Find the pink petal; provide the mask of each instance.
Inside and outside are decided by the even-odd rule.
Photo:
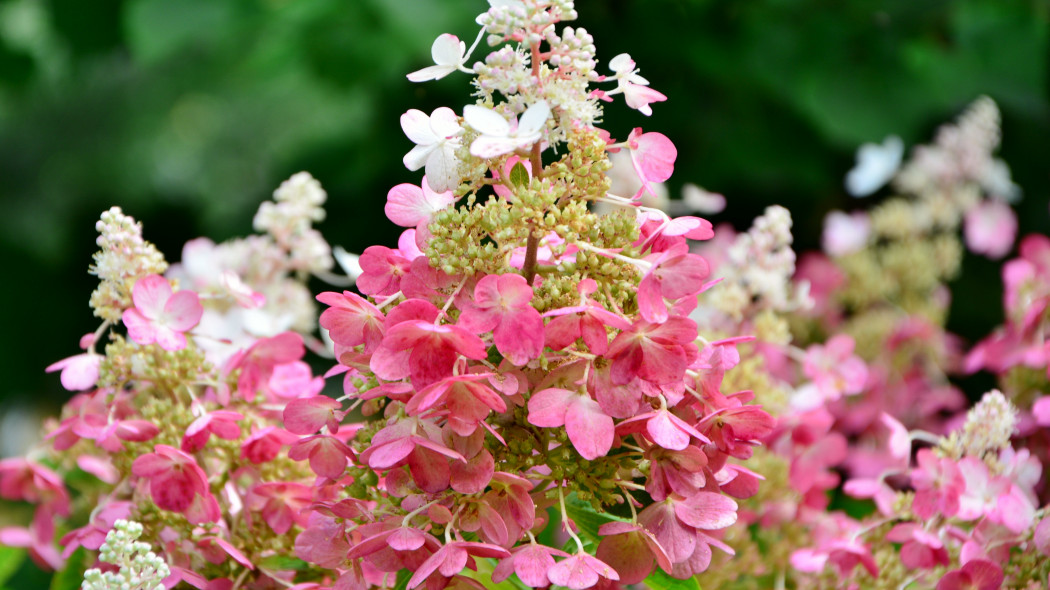
[[[605,456],[611,448],[614,438],[614,426],[612,418],[603,413],[598,403],[589,397],[581,396],[575,396],[566,411],[565,418],[566,431],[570,440],[581,456],[589,460],[593,460],[601,456]]]
[[[132,299],[135,306],[144,317],[153,320],[159,319],[163,314],[167,303],[172,294],[172,290],[168,280],[158,274],[152,274],[141,278],[135,283],[132,289]]]
[[[533,588],[547,586],[550,582],[548,578],[548,572],[556,563],[547,549],[535,544],[530,544],[514,555],[514,571],[523,583]]]
[[[334,399],[320,395],[308,398],[298,398],[288,403],[283,412],[283,417],[285,428],[292,433],[304,435],[310,435],[315,433],[333,419],[333,412],[342,409],[342,404]]]
[[[472,494],[481,492],[487,487],[495,470],[494,458],[487,450],[483,450],[465,463],[455,461],[450,467],[450,483],[453,490],[463,494]]]
[[[718,493],[702,491],[684,501],[675,503],[674,508],[676,516],[688,525],[705,530],[713,530],[725,528],[737,522],[737,503],[731,499]]]
[[[543,349],[544,343],[544,326],[543,321],[538,311],[530,306],[521,310],[505,314],[493,334],[496,347],[511,363],[517,366],[522,366],[539,357]]]
[[[564,426],[566,419],[566,413],[573,399],[578,395],[565,389],[549,388],[533,394],[528,403],[528,421],[535,426],[548,427]]]
[[[672,175],[677,154],[677,150],[672,141],[661,133],[656,132],[642,133],[640,128],[636,128],[629,136],[628,141],[631,145],[631,157],[637,172],[644,182],[663,182],[669,179]]]
[[[156,341],[156,331],[152,322],[141,314],[137,308],[125,309],[122,315],[122,320],[128,331],[128,337],[134,342],[141,345],[149,345]]]
[[[690,435],[680,429],[672,422],[670,413],[665,410],[656,412],[656,415],[646,423],[646,430],[656,444],[664,448],[674,450],[682,450],[689,446],[690,439]]]
[[[187,289],[176,293],[169,298],[164,308],[165,325],[174,330],[185,332],[198,324],[203,314],[203,308],[200,303],[198,294]]]

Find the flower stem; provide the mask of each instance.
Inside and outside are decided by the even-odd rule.
[[[522,274],[526,279],[528,284],[532,286],[536,272],[537,255],[539,240],[535,235],[530,228],[530,232],[527,240],[525,257],[522,269]]]

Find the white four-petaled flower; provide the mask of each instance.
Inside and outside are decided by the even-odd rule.
[[[408,169],[414,171],[423,167],[433,189],[439,193],[454,188],[458,181],[456,151],[459,145],[456,138],[462,131],[457,115],[448,107],[440,107],[432,112],[430,116],[416,109],[411,109],[401,116],[401,126],[407,137],[418,145],[404,156],[403,161]]]

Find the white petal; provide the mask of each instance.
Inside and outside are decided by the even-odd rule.
[[[612,71],[619,73],[634,69],[635,63],[628,53],[622,53],[611,59],[608,65]]]
[[[430,118],[424,113],[416,109],[411,109],[401,116],[400,120],[403,131],[409,139],[418,145],[427,145],[435,143],[439,138],[435,136],[431,129]]]
[[[446,76],[456,70],[455,66],[436,65],[427,67],[407,75],[407,79],[414,82],[421,82],[440,79]]]
[[[462,129],[460,125],[458,116],[449,107],[440,107],[432,112],[430,120],[430,126],[433,132],[440,138],[449,138],[459,134]]]
[[[415,171],[423,167],[430,155],[436,148],[435,144],[429,145],[417,145],[403,157],[403,162],[408,170]]]
[[[895,136],[890,136],[880,145],[867,143],[862,145],[857,152],[857,162],[854,168],[846,176],[846,189],[853,197],[862,197],[870,195],[878,190],[893,178],[903,158],[904,148],[902,140]]]
[[[477,157],[488,159],[497,157],[512,152],[518,148],[518,139],[514,138],[489,136],[490,135],[484,135],[474,140],[470,148],[471,154]]]
[[[363,272],[359,262],[360,256],[348,252],[340,246],[334,246],[332,254],[336,261],[343,270],[351,279],[356,280]]]
[[[426,162],[426,178],[431,189],[438,192],[449,191],[457,186],[459,179],[456,173],[458,164],[455,154],[455,146],[446,145],[432,152]]]
[[[435,63],[440,66],[451,66],[453,70],[461,63],[466,50],[465,43],[459,40],[455,35],[447,34],[442,34],[434,42],[432,46],[432,57]]]
[[[509,123],[504,117],[493,110],[475,105],[467,105],[464,109],[464,119],[472,128],[485,135],[506,137],[510,132],[511,128]]]
[[[549,106],[546,101],[541,101],[530,106],[521,117],[516,135],[520,138],[537,134],[542,130],[551,112]]]
[[[726,205],[726,200],[723,195],[707,191],[696,185],[688,183],[683,186],[682,193],[682,200],[690,210],[705,213],[718,213],[724,210]]]

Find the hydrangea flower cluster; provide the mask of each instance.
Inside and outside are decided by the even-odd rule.
[[[330,398],[303,359],[307,346],[324,353],[324,345],[310,337],[312,310],[301,282],[310,274],[331,278],[331,250],[311,225],[323,218],[324,191],[307,173],[292,176],[255,215],[261,235],[217,245],[201,238],[187,244],[180,264],[170,266],[142,236],[141,226],[115,208],[103,216],[95,270],[103,284],[93,304],[104,323],[81,343],[86,352],[50,366],[76,394],[48,435],[49,447],[29,458],[4,461],[0,473],[4,497],[38,504],[36,524],[19,535],[42,564],[57,568],[79,548],[106,551],[106,533],[132,518],[168,567],[163,586],[185,583],[201,589],[302,584],[303,588],[444,587],[514,578],[525,586],[582,588],[640,582],[658,568],[667,576],[687,578],[708,568],[714,548],[730,552],[718,533],[737,520],[737,500],[753,494],[760,478],[742,465],[774,420],[743,393],[722,392],[719,382],[732,363],[735,340],[708,341],[690,317],[710,273],[705,258],[689,251],[689,242],[713,237],[711,223],[640,204],[672,174],[677,150],[665,135],[635,129],[621,142],[595,126],[605,102],[622,93],[628,105],[644,113],[665,96],[651,89],[627,54],[609,60],[610,74],[598,74],[593,41],[584,29],[560,26],[576,17],[572,2],[496,2],[477,20],[493,52],[469,69],[465,44],[446,34],[434,42],[435,65],[409,76],[414,80],[435,79],[459,70],[474,73],[478,100],[460,110],[408,111],[400,123],[415,147],[403,158],[408,169],[426,171],[419,185],[402,184],[389,190],[387,216],[406,229],[396,247],[372,246],[361,253],[355,291],[321,293],[321,322],[337,365],[325,376],[342,381],[342,395]],[[631,193],[613,194],[609,177],[611,153],[627,154],[637,185]],[[72,505],[66,482],[82,471],[91,474]],[[62,516],[64,554],[55,552],[54,516]],[[603,216],[588,209],[598,201],[616,209]],[[86,584],[109,583],[92,570]]]
[[[636,129],[621,143],[594,126],[604,101],[621,92],[642,113],[663,96],[647,89],[628,55],[611,60],[612,76],[597,75],[593,44],[585,30],[555,26],[576,16],[569,2],[496,3],[478,20],[496,50],[474,68],[479,101],[461,110],[408,111],[401,125],[416,146],[404,158],[409,169],[427,169],[421,185],[400,185],[389,191],[387,217],[406,228],[396,250],[376,245],[363,251],[357,292],[323,293],[317,299],[330,306],[319,319],[334,343],[338,366],[328,374],[343,373],[343,398],[298,398],[284,409],[285,426],[309,445],[311,466],[325,485],[378,481],[351,502],[335,499],[316,503],[309,525],[297,541],[297,556],[322,566],[336,564],[327,541],[340,538],[342,583],[364,586],[403,569],[413,572],[406,586],[453,584],[479,558],[496,559],[493,582],[515,575],[526,586],[588,588],[600,583],[639,583],[657,567],[684,579],[707,568],[714,548],[727,549],[715,533],[736,521],[736,499],[752,494],[758,479],[740,464],[773,421],[745,395],[723,395],[714,376],[729,368],[706,363],[715,349],[732,348],[732,342],[705,343],[689,316],[709,274],[705,259],[689,251],[688,241],[711,238],[711,224],[697,217],[671,217],[639,200],[670,176],[677,151],[665,135]],[[609,152],[629,152],[639,187],[633,195],[610,193]],[[434,44],[435,65],[409,77],[419,81],[449,74],[459,41],[444,34]],[[353,426],[347,446],[340,442],[342,416],[356,408],[381,419]],[[581,524],[581,511],[609,522],[589,531]],[[600,217],[587,208],[598,201],[618,208]],[[589,91],[590,82],[616,82],[614,91]],[[558,536],[545,538],[548,519],[557,520]],[[653,500],[645,504],[636,497],[641,490]]]
[[[962,173],[937,175],[925,193],[890,199],[868,213],[856,213],[828,224],[861,222],[825,243],[826,255],[804,254],[794,280],[809,298],[790,308],[760,307],[756,281],[737,282],[747,305],[734,307],[739,325],[726,325],[727,315],[707,317],[732,335],[746,329],[758,339],[741,345],[742,365],[727,378],[735,387],[753,389],[779,423],[748,465],[766,477],[768,483],[741,505],[742,519],[726,532],[725,541],[738,552],[732,563],[711,568],[700,577],[704,586],[736,588],[797,587],[838,588],[1025,588],[1047,585],[1045,488],[1041,476],[1048,420],[1038,421],[1047,385],[1039,299],[1018,299],[1020,283],[1027,293],[1043,293],[1038,251],[1044,237],[1031,235],[1021,243],[1022,258],[1005,265],[1007,324],[964,356],[961,341],[943,329],[949,301],[946,281],[958,270],[960,212],[935,224],[918,224],[948,195],[971,194],[978,181]],[[946,160],[950,154],[966,154],[970,161],[992,161],[990,152],[998,143],[997,110],[983,98],[954,126],[940,133],[937,146],[917,150],[902,175],[928,165],[920,155],[939,150],[952,170],[969,170],[967,162]],[[990,392],[966,414],[965,398],[946,376],[985,369],[999,373],[1001,391]],[[748,257],[748,269],[764,258],[761,251]],[[733,240],[732,232],[718,228],[719,240]],[[736,270],[713,270],[732,281]],[[839,246],[849,239],[854,245],[844,253]],[[1010,231],[996,237],[1013,244]],[[862,519],[868,501],[874,513]],[[850,506],[850,514],[829,508]],[[947,136],[954,151],[943,146]]]

